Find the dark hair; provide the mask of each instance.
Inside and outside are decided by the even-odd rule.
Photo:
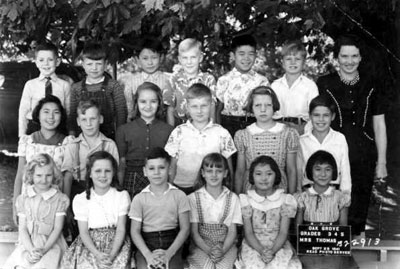
[[[255,39],[252,35],[246,34],[242,35],[240,35],[233,38],[232,40],[231,47],[231,51],[234,52],[235,52],[238,47],[243,46],[250,46],[256,49],[257,45],[257,43]]]
[[[338,58],[339,53],[342,46],[354,46],[359,49],[361,57],[363,54],[363,43],[361,39],[358,36],[350,34],[346,34],[341,36],[336,40],[333,49],[335,59],[336,58]]]
[[[61,103],[60,99],[57,97],[53,95],[47,95],[47,96],[41,99],[38,103],[34,109],[32,113],[32,120],[40,125],[39,115],[42,108],[46,103],[52,103],[56,104],[59,110],[60,110],[61,116],[60,122],[56,129],[59,133],[63,134],[67,134],[66,121],[67,123],[67,115],[65,110]]]
[[[162,54],[164,51],[164,49],[160,40],[154,37],[145,37],[140,43],[139,48],[137,51],[137,57],[144,49],[148,49],[156,53]]]
[[[332,181],[336,180],[338,176],[338,170],[336,161],[333,155],[327,151],[319,150],[312,154],[308,160],[306,166],[306,175],[309,180],[314,181],[313,176],[313,167],[317,164],[328,164],[332,166],[333,172],[332,177]]]
[[[94,42],[87,42],[89,43],[85,43],[84,47],[81,53],[81,57],[83,58],[87,58],[93,60],[106,60],[107,56],[105,49],[100,43]]]
[[[320,106],[327,107],[331,112],[333,115],[336,111],[336,106],[331,97],[326,94],[321,94],[312,99],[309,105],[309,114],[311,114],[316,107]]]
[[[146,165],[148,161],[153,159],[157,159],[160,158],[166,160],[170,165],[171,160],[171,156],[163,149],[165,148],[160,147],[156,147],[151,149],[150,150],[147,154],[147,155],[145,159],[145,163]]]
[[[227,160],[222,154],[218,153],[208,153],[203,159],[200,168],[199,175],[198,177],[199,181],[195,188],[198,189],[206,185],[206,181],[202,175],[202,170],[207,167],[212,168],[221,168],[228,171],[227,175],[223,180],[222,185],[227,186],[227,185],[230,181],[231,176],[230,175],[229,168]]]
[[[251,91],[248,96],[244,107],[242,109],[249,113],[253,113],[253,109],[254,97],[256,95],[266,95],[270,96],[272,100],[273,110],[274,112],[279,110],[280,108],[280,104],[278,98],[272,88],[268,86],[258,86]]]
[[[283,44],[281,52],[282,57],[295,54],[300,53],[303,58],[304,59],[305,59],[307,54],[304,44],[299,40],[290,40],[292,41],[287,41]]]
[[[45,42],[37,45],[35,49],[35,57],[36,57],[39,51],[51,51],[57,59],[58,57],[58,48],[53,44],[49,42]]]
[[[99,104],[96,100],[90,99],[88,100],[86,100],[80,101],[77,107],[77,115],[78,117],[80,113],[83,114],[85,114],[88,109],[91,108],[96,108],[98,111],[100,116],[102,112]]]
[[[254,185],[254,171],[257,165],[269,165],[271,169],[275,174],[275,180],[273,186],[278,186],[281,182],[281,178],[282,178],[280,170],[278,165],[274,159],[272,157],[264,155],[260,155],[262,156],[259,156],[253,160],[250,166],[249,173],[249,183],[253,185]]]
[[[119,191],[123,190],[119,184],[118,177],[118,164],[114,157],[108,152],[106,151],[97,151],[88,156],[87,160],[86,169],[86,173],[85,177],[86,181],[86,197],[89,201],[90,197],[90,190],[93,186],[93,181],[90,175],[91,173],[92,168],[95,162],[99,160],[108,160],[111,162],[113,169],[113,177],[110,186],[115,188]]]
[[[158,107],[155,115],[158,119],[162,117],[163,111],[163,98],[161,89],[155,84],[151,82],[144,82],[143,84],[139,85],[134,96],[134,108],[133,106],[134,115],[133,113],[134,118],[140,116],[140,112],[138,108],[138,101],[140,93],[145,90],[150,90],[154,92],[156,94],[158,102]]]
[[[188,89],[185,95],[185,99],[191,99],[203,97],[209,97],[211,100],[212,96],[212,93],[209,87],[201,83],[196,83],[191,86]]]

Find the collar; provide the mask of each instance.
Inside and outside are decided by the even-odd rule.
[[[190,120],[187,120],[187,122],[185,124],[190,128],[199,132],[202,132],[209,128],[213,127],[214,125],[214,124],[211,119],[210,120],[207,124],[203,129],[199,130],[194,126]]]
[[[104,82],[105,78],[104,74],[103,76],[99,81],[93,82],[88,82],[86,78],[85,83],[87,85],[93,85],[98,84]]]
[[[163,193],[164,195],[170,191],[171,190],[178,189],[178,188],[169,183],[168,184],[168,189]],[[148,185],[148,186],[144,188],[141,192],[146,193],[151,193],[153,196],[154,194],[150,189],[151,184]]]
[[[335,187],[331,186],[329,186],[327,190],[324,193],[320,194],[315,191],[314,186],[310,186],[312,187],[308,188],[308,192],[312,195],[330,196],[333,194]]]
[[[261,203],[267,200],[273,202],[271,201],[276,201],[279,199],[280,199],[282,193],[284,193],[284,190],[282,189],[276,189],[274,193],[271,195],[265,197],[263,196],[258,195],[254,189],[250,189],[252,190],[248,190],[247,193],[253,200],[259,203]]]
[[[286,75],[284,75],[279,79],[278,80],[279,82],[286,85],[287,87],[288,85],[288,84],[287,80]],[[304,79],[305,76],[301,73],[299,77],[293,82],[292,87],[299,82]]]
[[[141,74],[143,78],[146,81],[150,79],[148,78],[158,78],[162,73],[162,72],[158,70],[154,72],[155,73],[150,74],[143,71],[141,71]]]
[[[233,75],[238,76],[255,76],[256,74],[256,72],[252,69],[251,68],[248,72],[244,73],[243,73],[239,71],[238,71],[236,67],[234,67],[231,71]]]
[[[104,135],[102,132],[99,132],[98,140],[101,141],[108,141],[106,142],[114,141]],[[77,138],[75,138],[74,142],[80,143],[81,142],[85,142],[86,144],[86,139],[84,137],[82,132]]]
[[[33,197],[37,195],[41,195],[44,200],[48,200],[52,197],[57,193],[57,191],[56,189],[52,187],[47,191],[43,193],[39,194],[35,191],[33,185],[28,185],[26,190],[28,197]]]
[[[138,117],[134,120],[138,122],[137,123],[141,126],[153,125],[157,123],[158,121],[157,117],[156,119],[155,117],[151,122],[147,123],[148,122],[144,121],[140,116]]]
[[[201,78],[203,78],[204,74],[200,69],[195,77],[191,77],[189,78],[183,70],[183,69],[178,72],[177,81],[195,81],[193,80],[201,81]]]
[[[310,127],[302,136],[303,137],[308,137],[312,139],[314,139],[318,141],[317,139],[312,132],[313,128],[311,125],[311,129]],[[329,137],[333,135],[333,130],[330,126],[328,133],[324,139],[323,142],[327,140],[328,138]]]
[[[229,194],[230,190],[225,186],[224,185],[221,193],[218,197],[217,199],[212,198],[215,200],[219,200],[221,197],[225,197],[224,196]],[[211,194],[207,191],[205,186],[204,186],[198,190],[198,192],[208,196],[212,197]]]
[[[253,135],[257,135],[266,132],[278,133],[278,132],[282,131],[285,125],[283,123],[277,122],[276,122],[275,126],[267,130],[261,129],[263,128],[258,127],[256,123],[253,123],[247,127],[245,128]]]
[[[50,75],[51,80],[55,82],[58,80],[58,76],[54,73]],[[43,81],[47,79],[46,78],[49,76],[45,76],[41,74],[39,76],[39,80]]]

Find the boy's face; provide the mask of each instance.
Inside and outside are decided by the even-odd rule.
[[[81,128],[84,135],[89,137],[93,137],[98,135],[100,126],[103,122],[103,117],[104,116],[100,115],[99,110],[95,107],[89,107],[83,114],[78,108],[78,112],[77,123],[80,128]]]
[[[187,110],[194,123],[208,123],[210,117],[211,109],[211,98],[209,97],[201,97],[197,98],[187,99]]]
[[[331,111],[328,107],[322,106],[316,106],[310,115],[310,119],[312,123],[313,128],[313,132],[323,133],[327,133],[328,132],[331,125],[331,123],[334,119],[335,118],[335,114],[331,112]]]
[[[105,60],[103,59],[98,60],[94,60],[84,57],[82,63],[82,67],[84,68],[85,72],[89,78],[93,80],[97,80],[103,77],[106,65]]]
[[[202,60],[203,60],[203,56],[201,51],[197,48],[192,48],[184,52],[179,53],[178,59],[184,70],[185,74],[191,77],[197,75],[199,71],[199,67]]]
[[[242,73],[246,73],[250,71],[255,62],[256,56],[256,51],[254,47],[248,45],[244,45],[236,48],[237,49],[233,52],[232,52],[231,56],[233,56],[235,63],[235,67],[238,71]]]
[[[145,73],[152,74],[158,70],[160,66],[161,62],[161,55],[157,52],[155,52],[149,49],[144,48],[140,53],[138,57],[138,63],[141,68]]]
[[[41,50],[36,53],[36,58],[35,62],[37,67],[39,70],[41,75],[46,77],[50,76],[55,73],[55,70],[57,66],[58,66],[60,62],[56,55],[55,56],[53,51],[43,50]]]
[[[148,160],[143,168],[144,174],[149,180],[151,185],[160,185],[164,184],[168,181],[168,177],[169,165],[168,161],[162,158],[159,158],[155,159],[150,159]]]
[[[304,58],[299,51],[298,52],[283,56],[282,62],[282,66],[286,73],[292,75],[294,75],[301,74],[304,64]]]

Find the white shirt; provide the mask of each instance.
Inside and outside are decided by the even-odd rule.
[[[308,121],[309,117],[309,105],[312,99],[319,95],[317,86],[315,82],[303,75],[300,75],[296,80],[290,88],[287,82],[285,74],[284,76],[276,80],[272,83],[271,87],[277,95],[280,105],[280,110],[275,113],[274,118],[289,117],[300,117],[306,121]]]
[[[319,150],[323,150],[332,154],[336,161],[338,169],[338,176],[337,180],[330,182],[333,184],[340,184],[340,190],[351,192],[351,182],[350,167],[348,151],[348,146],[344,135],[341,133],[330,128],[329,132],[321,144],[312,133],[312,130],[300,136],[300,150],[297,156],[297,168],[299,179],[303,186],[307,184],[312,184],[313,182],[308,179],[305,174],[305,169],[307,161],[313,153]]]

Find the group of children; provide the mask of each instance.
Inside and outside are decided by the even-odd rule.
[[[179,44],[179,59],[182,69],[170,78],[159,70],[162,59],[161,45],[154,40],[145,40],[137,58],[142,71],[123,78],[121,85],[104,74],[105,54],[97,44],[88,45],[82,52],[82,64],[87,75],[84,80],[66,88],[70,100],[58,98],[56,90],[54,71],[58,61],[55,52],[38,46],[36,60],[40,73],[34,95],[45,97],[38,102],[24,94],[22,103],[31,109],[20,109],[20,121],[30,128],[20,130],[19,163],[14,190],[15,219],[19,224],[20,244],[7,262],[5,268],[130,268],[183,268],[182,255],[190,268],[302,268],[301,263],[287,239],[291,219],[297,215],[296,222],[336,222],[346,226],[351,186],[347,148],[345,137],[329,127],[335,115],[335,108],[330,99],[315,92],[313,82],[301,74],[305,59],[305,47],[299,42],[288,43],[283,49],[283,64],[286,74],[270,87],[267,79],[252,70],[256,55],[256,43],[253,37],[246,35],[234,38],[232,44],[233,70],[215,81],[213,75],[199,71],[202,59],[201,42],[188,38]],[[287,104],[290,94],[303,91],[301,106]],[[63,234],[75,240],[67,248]],[[300,138],[307,120],[311,124]],[[242,224],[244,240],[237,234]],[[54,89],[49,93],[48,80]],[[65,132],[67,121],[70,136]],[[38,64],[43,57],[46,64]]]

